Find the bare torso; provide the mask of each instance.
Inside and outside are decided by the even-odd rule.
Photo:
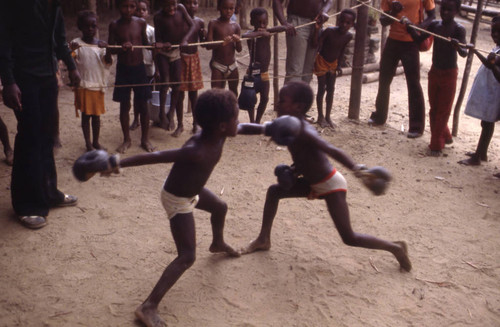
[[[191,44],[192,43],[196,43],[205,41],[206,35],[204,20],[196,16],[192,18],[194,23],[196,27],[196,33],[195,33],[188,39],[188,43]],[[198,47],[196,46],[191,46],[189,47],[184,47],[182,50],[183,53],[192,54],[196,53],[198,51]],[[189,31],[189,27],[187,25],[185,28],[184,34],[185,34]]]
[[[269,66],[271,57],[270,40],[270,36],[266,37],[262,37],[251,40],[248,41],[248,46],[250,50],[250,57],[252,62],[254,61],[260,63],[260,68],[262,72],[268,71]],[[254,59],[253,52],[253,47],[255,41],[256,42],[255,55]]]
[[[210,175],[221,156],[225,139],[209,140],[202,138],[200,134],[196,134],[183,145],[183,148],[190,148],[196,155],[190,157],[184,161],[176,161],[173,166],[167,179],[164,186],[165,190],[179,197],[191,197],[199,194],[205,185]]]
[[[134,45],[143,45],[148,44],[146,32],[146,23],[142,18],[133,17],[129,20],[119,19],[112,22],[109,26],[109,38],[108,43],[111,45],[122,45],[128,41]],[[130,51],[117,51],[118,58],[117,56],[118,63],[130,66],[134,66],[143,63],[143,54],[142,49],[136,48]]]
[[[188,22],[184,19],[184,15],[180,9],[176,10],[174,15],[169,15],[162,11],[158,12],[154,17],[155,35],[155,41],[164,43],[168,42],[174,45],[179,45],[183,39],[185,35],[190,28]]]
[[[321,35],[320,48],[319,52],[322,57],[328,62],[332,62],[339,59],[345,47],[349,42],[352,38],[352,34],[348,33],[342,34],[338,27],[328,27],[323,31]]]
[[[240,27],[237,23],[231,22],[224,22],[218,19],[213,19],[215,20],[210,21],[208,28],[208,36],[207,41],[213,41],[222,40],[226,37],[235,34],[240,35]],[[234,42],[230,42],[229,44],[223,45],[221,44],[213,48],[212,59],[222,64],[227,65],[232,65],[235,61],[235,52],[236,48]]]

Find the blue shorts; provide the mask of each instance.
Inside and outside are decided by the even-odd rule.
[[[117,64],[116,69],[116,74],[115,87],[113,93],[113,101],[120,102],[130,101],[131,97],[131,91],[133,88],[135,100],[146,101],[151,98],[151,86],[147,85],[149,82],[146,72],[145,65],[142,63],[136,66],[129,66],[121,64]],[[127,86],[121,87],[118,85],[136,85],[139,84],[144,84],[144,86]]]

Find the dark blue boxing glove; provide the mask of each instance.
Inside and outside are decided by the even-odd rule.
[[[263,133],[267,136],[270,136],[273,141],[278,144],[287,146],[294,142],[296,138],[301,132],[302,124],[300,120],[293,116],[285,115],[277,118],[271,122],[264,123],[265,132]]]

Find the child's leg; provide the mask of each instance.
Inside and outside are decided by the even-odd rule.
[[[183,131],[183,107],[180,105],[178,105],[179,96],[181,92],[179,89],[179,84],[173,84],[172,87],[171,102],[169,115],[175,108],[177,117],[177,128],[172,135],[172,136],[176,137],[180,135]],[[170,80],[173,82],[179,82],[181,79],[181,61],[180,59],[170,63]],[[173,121],[170,122],[172,128]]]
[[[0,140],[3,145],[4,151],[6,158],[5,160],[8,165],[12,165],[13,163],[13,151],[11,147],[7,127],[3,121],[0,116]]]
[[[318,115],[317,123],[322,127],[326,127],[327,126],[323,112],[323,98],[325,93],[326,81],[326,75],[322,75],[324,76],[319,76],[317,77],[318,83],[318,88],[316,98],[317,107]]]
[[[158,127],[166,130],[170,130],[169,126],[169,122],[165,113],[165,107],[167,96],[168,88],[169,86],[165,84],[168,80],[169,72],[169,67],[168,58],[162,55],[157,56],[158,69],[160,76],[160,82],[162,83],[160,87],[160,101],[159,116],[159,120]],[[172,111],[170,110],[169,114]]]
[[[335,82],[337,78],[336,72],[326,73],[326,106],[325,119],[329,126],[333,128],[335,127],[335,125],[332,121],[332,119],[330,116],[332,112],[333,102],[333,96],[335,93]]]
[[[406,252],[406,245],[402,242],[391,242],[380,239],[373,236],[354,232],[351,225],[350,221],[348,205],[346,199],[346,192],[339,191],[326,195],[325,199],[328,209],[336,227],[344,243],[350,246],[384,250],[392,253],[398,261],[402,269],[409,271],[411,270],[411,263]]]
[[[195,133],[197,132],[198,128],[196,117],[194,109],[196,105],[198,95],[198,91],[189,91],[188,94],[191,110],[193,118],[193,127],[192,132]]]
[[[330,72],[326,74],[326,106],[325,119],[328,125],[334,129],[335,125],[331,120],[331,112],[333,104],[333,100],[335,88],[336,77],[336,73],[334,72]]]
[[[120,104],[120,122],[123,134],[123,136],[124,140],[122,145],[115,150],[120,153],[125,153],[125,152],[131,145],[131,141],[129,127],[129,112],[131,107],[130,102],[131,101],[121,101]]]
[[[226,84],[226,82],[224,76],[218,69],[214,68],[211,65],[211,88],[219,88],[224,89]]]
[[[167,266],[159,280],[146,300],[136,309],[135,314],[138,319],[148,326],[165,326],[164,322],[158,314],[157,310],[160,302],[164,296],[182,275],[188,269],[192,266],[196,258],[196,243],[194,218],[192,213],[186,214],[178,214],[170,220],[170,226],[173,238],[177,247],[178,256]]]
[[[154,148],[149,140],[149,119],[150,121],[149,112],[147,106],[147,100],[134,96],[134,106],[136,106],[139,112],[140,117],[141,131],[141,147],[148,152],[153,152]]]
[[[81,125],[85,142],[87,152],[88,151],[94,150],[94,147],[92,145],[90,138],[90,118],[91,116],[86,114],[82,112]]]
[[[237,68],[231,72],[227,79],[228,81],[229,90],[233,92],[235,95],[237,99],[238,97],[238,93],[239,77],[239,73]]]
[[[211,253],[224,252],[232,256],[240,256],[239,252],[235,250],[224,241],[223,231],[225,222],[225,218],[227,211],[227,204],[209,190],[205,188],[203,188],[199,195],[199,201],[196,206],[197,209],[200,209],[211,213],[211,221],[213,236],[213,240],[209,249]]]
[[[278,184],[274,184],[269,187],[267,191],[266,198],[264,206],[261,230],[257,238],[251,242],[247,247],[242,250],[242,254],[246,254],[261,250],[269,250],[271,246],[271,231],[274,218],[277,212],[280,199],[287,198],[307,197],[310,193],[310,185],[301,179],[299,179],[291,189],[287,190],[282,187]]]
[[[466,165],[480,165],[482,161],[487,161],[487,151],[494,132],[495,123],[491,122],[481,121],[481,126],[482,128],[480,137],[475,153],[468,153],[470,156],[470,158],[459,161],[458,163]]]
[[[100,130],[100,116],[98,115],[93,115],[91,116],[92,120],[92,124],[93,140],[92,144],[95,149],[99,149],[106,150],[105,148],[101,146],[99,142]]]
[[[257,112],[255,122],[259,124],[260,124],[263,115],[267,107],[267,106],[269,99],[270,82],[268,81],[262,81],[261,84],[262,86],[259,93],[260,93],[260,99],[259,104],[257,108]]]
[[[138,128],[139,126],[139,113],[135,107],[135,105],[133,109],[134,113],[134,118],[132,124],[131,124],[129,129],[132,130],[134,130]]]

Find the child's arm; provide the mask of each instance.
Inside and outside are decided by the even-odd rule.
[[[281,25],[282,26],[274,26],[270,28],[269,28],[266,30],[270,33],[279,33],[284,32],[286,31],[286,27]]]
[[[205,42],[207,37],[207,31],[206,31],[204,22],[200,17],[199,22],[199,26],[198,35],[200,42]]]
[[[347,35],[348,38],[344,44],[339,54],[336,71],[337,75],[338,76],[342,76],[342,71],[341,67],[344,67],[345,65],[345,60],[344,53],[346,48],[349,43],[353,38],[353,36],[352,34],[348,32]]]
[[[112,57],[111,55],[108,55],[108,51],[106,51],[104,57],[103,55],[102,59],[106,65],[110,66],[113,62]],[[106,48],[107,50],[108,44],[107,42],[102,40],[98,40],[97,44],[99,48]]]
[[[259,30],[249,31],[247,32],[242,35],[242,38],[247,38],[251,39],[259,37],[265,37],[270,36],[270,32],[268,30],[264,29],[257,29]],[[250,41],[249,39],[248,41]]]
[[[115,22],[111,22],[113,23],[110,23],[108,33],[108,44],[111,45],[117,45],[115,34],[116,23]],[[118,48],[107,48],[106,54],[110,59],[111,55],[115,55],[119,53],[122,50]]]
[[[341,149],[334,146],[323,139],[316,134],[307,131],[307,126],[305,129],[305,133],[309,139],[311,146],[317,147],[321,151],[325,153],[333,159],[339,162],[346,167],[352,170],[356,170],[356,162],[345,152]]]
[[[233,41],[235,44],[235,48],[237,52],[241,52],[242,50],[242,44],[240,39],[241,31],[239,24],[235,24],[236,26],[235,32],[232,37]]]
[[[430,36],[430,34],[422,32],[419,32],[414,28],[411,26],[416,26],[406,17],[402,17],[401,21],[400,22],[405,25],[406,25],[406,29],[408,33],[416,43],[420,43],[422,42]],[[432,32],[435,25],[433,24],[432,24],[428,26],[427,30],[431,31]]]
[[[456,28],[455,34],[456,38],[451,38],[451,43],[457,52],[461,57],[463,57],[467,56],[468,52],[467,47],[463,47],[458,44],[466,44],[466,39],[465,41],[466,33],[465,29],[462,25],[457,25]]]
[[[190,27],[189,31],[186,33],[181,42],[181,45],[186,46],[191,38],[196,32],[197,26],[185,8],[182,4],[179,4],[178,7],[181,12],[183,16],[183,18]]]
[[[494,76],[500,84],[500,61],[496,53],[492,52],[489,54],[487,58],[482,55],[476,48],[472,47],[471,49],[474,53],[480,60],[486,68],[492,70]]]
[[[265,131],[265,126],[260,124],[250,123],[239,123],[238,126],[237,130],[237,134],[248,135],[256,135],[263,134]]]
[[[213,34],[214,24],[215,24],[214,20],[211,20],[208,25],[208,30],[206,40],[207,42],[211,42],[215,40],[213,38]],[[220,44],[208,44],[204,46],[207,50],[212,50],[222,45]]]
[[[316,23],[311,42],[311,47],[317,49],[318,51],[319,52],[323,43],[323,34],[325,33],[321,33],[321,25],[320,25]]]
[[[164,163],[170,163],[180,161],[196,161],[200,159],[199,151],[196,151],[193,146],[186,146],[176,149],[170,150],[160,151],[149,153],[145,153],[136,155],[126,158],[120,160],[119,166],[123,168],[127,167],[147,165],[153,164]]]

